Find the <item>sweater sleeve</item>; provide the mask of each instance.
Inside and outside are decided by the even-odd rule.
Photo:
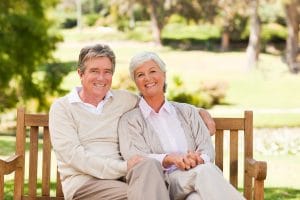
[[[126,175],[127,169],[127,163],[126,161],[93,155],[91,155],[86,152],[79,139],[76,126],[76,123],[66,105],[64,105],[62,101],[56,101],[51,107],[49,115],[49,123],[50,133],[52,145],[57,157],[58,163],[61,167],[60,171],[63,175],[68,176],[74,175],[74,169],[76,173],[82,173],[90,175],[98,178],[105,179],[116,179]]]
[[[132,156],[137,155],[147,156],[147,154],[150,154],[150,149],[146,143],[146,142],[143,136],[144,132],[143,127],[143,123],[138,121],[137,116],[138,115],[135,111],[136,109],[122,116],[119,122],[118,129],[118,133],[120,149],[122,155],[125,160],[129,160]],[[131,113],[135,113],[134,115]]]
[[[191,124],[192,130],[195,140],[196,146],[196,150],[203,154],[205,154],[208,156],[209,156],[211,162],[213,162],[214,161],[215,153],[211,138],[211,137],[207,128],[199,114],[197,109],[191,108]]]

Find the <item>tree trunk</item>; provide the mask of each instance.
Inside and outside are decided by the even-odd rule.
[[[161,37],[162,24],[160,24],[159,19],[159,17],[156,8],[159,6],[155,0],[150,0],[149,3],[149,11],[151,19],[151,23],[153,39],[156,45],[161,46],[162,46]]]
[[[257,64],[259,58],[260,48],[260,32],[261,28],[260,21],[258,14],[258,10],[259,0],[251,0],[250,5],[251,12],[250,21],[251,21],[250,28],[250,33],[248,45],[246,52],[247,56],[247,64],[246,69],[249,70],[253,69]]]
[[[77,15],[77,28],[80,30],[82,30],[82,19],[81,21],[82,17],[82,13],[81,0],[76,0],[76,7],[77,13],[76,11]]]
[[[297,7],[298,5],[300,8],[299,2],[297,6],[297,1],[298,0],[293,0],[289,3],[285,5],[286,18],[287,24],[288,34],[286,42],[286,61],[288,65],[289,71],[292,73],[298,73],[300,70],[300,61],[297,62],[298,48],[298,44],[299,40],[298,35],[299,31],[300,15],[298,9],[297,11]]]
[[[229,49],[230,39],[230,35],[228,29],[229,28],[224,28],[222,35],[221,47],[221,51],[227,51]]]

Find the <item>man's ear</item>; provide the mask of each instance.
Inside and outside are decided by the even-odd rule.
[[[82,77],[83,73],[78,67],[77,72],[80,78]]]

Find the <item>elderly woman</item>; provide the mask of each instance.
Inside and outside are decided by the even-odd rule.
[[[214,159],[214,150],[208,130],[194,107],[182,103],[170,102],[166,99],[164,94],[166,87],[166,70],[164,62],[154,53],[150,52],[143,52],[132,58],[130,65],[130,74],[141,94],[139,106],[123,115],[120,121],[118,130],[121,154],[127,160],[133,155],[140,155],[158,160],[161,164],[165,171],[165,176],[171,199],[202,199],[217,200],[224,199],[233,200],[244,199],[240,193],[224,179],[219,169],[212,163]]]

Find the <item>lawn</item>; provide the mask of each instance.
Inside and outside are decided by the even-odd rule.
[[[222,105],[215,106],[209,111],[215,116],[224,116],[241,115],[244,110],[254,110],[254,127],[284,127],[282,126],[294,127],[300,126],[300,93],[297,92],[300,85],[300,76],[290,74],[286,66],[282,61],[281,57],[262,53],[257,67],[249,71],[245,69],[246,57],[245,52],[231,52],[223,53],[208,51],[196,50],[190,51],[176,50],[168,47],[158,48],[149,43],[145,43],[130,41],[119,41],[113,40],[109,41],[105,38],[100,38],[97,40],[76,40],[76,30],[64,32],[67,41],[61,44],[55,54],[56,58],[64,62],[70,62],[74,63],[74,72],[72,72],[64,79],[63,88],[70,89],[80,84],[79,79],[75,71],[77,57],[80,50],[83,46],[100,42],[109,44],[115,52],[117,57],[116,73],[113,82],[117,83],[120,76],[128,75],[128,67],[130,58],[138,52],[143,51],[154,51],[158,53],[165,62],[167,66],[167,79],[168,87],[172,89],[173,85],[172,80],[174,76],[179,76],[185,84],[188,90],[192,91],[197,89],[201,83],[217,83],[226,86],[226,96]]]
[[[262,160],[267,161],[268,167],[268,171],[267,178],[265,182],[265,200],[279,200],[283,199],[290,200],[300,199],[300,183],[299,185],[300,174],[295,172],[299,171],[300,167],[300,153],[292,155],[290,154],[280,154],[280,151],[271,152],[265,151],[257,151],[253,156],[258,160]],[[7,148],[1,148],[0,158],[5,158],[9,155],[13,154],[15,147],[15,141],[14,137],[8,136],[0,136],[0,145],[1,147],[5,146]],[[13,184],[11,180],[12,176],[10,175],[5,178],[5,199],[12,199]],[[260,137],[261,131],[253,131],[256,133],[254,139],[255,149],[259,149],[260,140],[266,140],[268,139],[278,143],[278,139],[264,136]],[[224,176],[228,178],[228,173],[229,169],[224,164]],[[242,180],[243,179],[239,178],[239,187],[242,188]],[[51,184],[52,192],[53,194],[55,188],[54,184]],[[228,162],[228,155],[224,160],[224,162]],[[54,164],[50,169],[55,169],[55,161]],[[240,175],[243,169],[241,167],[239,170]],[[39,169],[39,173],[41,176],[41,169]],[[26,172],[26,177],[28,177],[28,172]],[[276,132],[272,135],[278,135]],[[53,174],[56,172],[52,172],[52,176]],[[41,149],[41,146],[38,147]],[[38,160],[41,162],[41,159]],[[37,190],[40,192],[40,189]],[[226,153],[227,151],[223,151]],[[51,159],[55,159],[54,157]]]

